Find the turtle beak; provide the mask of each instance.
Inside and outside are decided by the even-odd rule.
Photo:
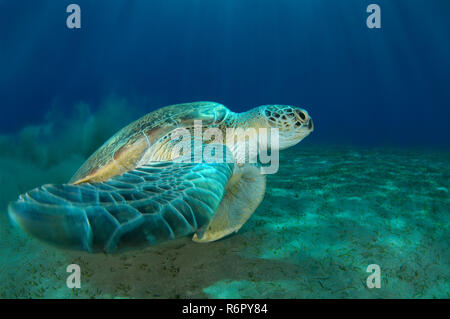
[[[312,132],[314,129],[313,119],[312,121],[311,117],[308,122],[308,129]]]

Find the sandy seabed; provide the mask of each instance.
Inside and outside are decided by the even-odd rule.
[[[0,198],[0,298],[290,298],[450,298],[450,196],[450,156],[449,152],[339,147],[304,147],[300,146],[281,152],[279,173],[268,176],[265,199],[252,217],[237,234],[210,244],[196,244],[187,237],[144,249],[108,255],[63,250],[48,246],[23,234],[8,221],[6,210],[7,204],[20,193],[44,183],[65,182],[81,162],[82,158],[74,158],[62,166],[54,165],[38,172],[30,168],[24,169],[0,158],[0,182],[3,189]],[[70,289],[66,287],[67,265],[75,263],[81,266],[81,289]],[[371,264],[378,264],[381,269],[381,289],[367,289],[367,266]]]

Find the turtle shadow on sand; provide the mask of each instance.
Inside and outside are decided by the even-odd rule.
[[[302,270],[299,266],[286,261],[258,258],[246,258],[240,251],[245,248],[243,235],[238,234],[223,240],[207,244],[199,244],[192,242],[190,238],[184,238],[165,243],[138,251],[125,252],[111,255],[68,252],[68,261],[79,264],[85,277],[84,281],[88,283],[90,297],[100,298],[104,296],[113,297],[156,298],[204,298],[209,296],[203,290],[222,280],[268,281],[291,280],[296,276],[302,276]]]

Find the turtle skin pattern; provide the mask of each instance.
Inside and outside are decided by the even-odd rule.
[[[158,162],[140,166],[134,170],[100,183],[85,183],[77,185],[66,184],[56,185],[48,184],[32,190],[20,196],[18,201],[10,204],[9,212],[12,219],[29,233],[43,240],[66,248],[86,250],[92,252],[102,250],[108,253],[116,250],[148,245],[194,233],[208,223],[223,198],[227,182],[233,173],[234,163],[190,163]]]

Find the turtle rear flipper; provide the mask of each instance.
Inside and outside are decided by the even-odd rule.
[[[103,250],[109,253],[118,248],[152,244],[166,240],[194,233],[198,229],[204,228],[210,221],[225,195],[225,188],[234,171],[234,164],[157,162],[144,165],[122,175],[100,183],[86,183],[75,185],[68,184],[60,185],[45,185],[20,196],[18,200],[9,205],[9,215],[14,222],[31,235],[48,242],[68,248],[92,251]]]

